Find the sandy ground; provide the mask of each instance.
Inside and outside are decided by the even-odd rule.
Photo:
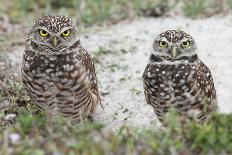
[[[232,36],[232,17],[229,16],[224,18],[216,17],[200,20],[188,20],[180,17],[170,18],[141,18],[131,22],[123,22],[108,28],[92,28],[80,36],[81,38],[82,44],[93,56],[93,52],[98,52],[101,47],[108,52],[98,57],[99,63],[95,63],[99,84],[99,88],[102,94],[102,101],[104,108],[98,107],[95,120],[99,122],[103,122],[109,128],[116,129],[125,124],[138,127],[149,127],[156,128],[160,126],[151,107],[145,103],[142,81],[142,75],[148,60],[149,55],[152,49],[151,47],[154,37],[159,34],[159,33],[168,29],[181,29],[191,34],[195,39],[198,45],[198,49],[199,56],[208,66],[211,70],[213,75],[217,91],[219,108],[221,112],[232,112]],[[22,58],[22,54],[24,46],[16,51],[9,54],[9,58],[15,63],[20,63]]]

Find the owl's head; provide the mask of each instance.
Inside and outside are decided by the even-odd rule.
[[[167,30],[156,37],[153,45],[154,51],[151,53],[155,56],[162,59],[169,61],[181,60],[183,59],[185,60],[192,57],[192,56],[196,55],[196,46],[195,42],[191,36],[183,31],[175,30]]]
[[[45,16],[41,18],[38,19],[34,24],[29,34],[29,39],[35,46],[40,47],[44,49],[48,52],[55,53],[61,53],[63,50],[68,48],[80,40],[77,36],[77,30],[72,21],[69,17],[65,16],[57,15],[55,16]]]

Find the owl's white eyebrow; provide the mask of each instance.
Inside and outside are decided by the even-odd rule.
[[[161,37],[159,41],[164,41],[168,42],[168,40],[164,37],[162,37],[162,39]]]
[[[74,27],[69,26],[71,27],[66,27],[62,28],[60,32],[62,33],[63,32],[67,30],[69,30],[73,28]]]
[[[190,39],[186,37],[185,37],[180,41],[184,42],[182,41],[190,41]]]
[[[41,29],[47,31],[49,30],[47,28],[43,26],[40,26],[36,28],[36,30]]]
[[[43,30],[49,33],[48,29],[45,27],[39,27],[35,28],[32,32],[38,32],[38,30]]]

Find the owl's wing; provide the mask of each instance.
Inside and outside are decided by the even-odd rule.
[[[195,71],[192,79],[195,80],[191,82],[195,82],[196,89],[200,89],[204,97],[206,102],[209,106],[209,109],[207,110],[214,111],[216,107],[217,109],[216,96],[216,90],[215,90],[213,78],[211,73],[209,69],[203,62],[198,59],[197,62],[198,62],[196,66],[196,71]]]
[[[149,68],[153,67],[149,64],[146,66],[146,67],[142,77],[143,79],[143,83],[144,89],[145,99],[148,105],[149,104],[153,104],[153,102],[151,100],[151,93],[148,93],[148,92],[150,85],[150,81],[147,76],[147,75]]]
[[[159,85],[157,85],[152,81],[158,81],[162,83],[163,81],[162,82],[158,80],[161,80],[158,75],[159,75],[159,71],[155,70],[157,69],[155,65],[149,64],[146,67],[142,77],[143,79],[144,92],[145,96],[146,103],[152,106],[155,112],[157,117],[158,117],[161,122],[163,122],[163,118],[164,114],[162,106],[160,105],[161,101],[160,99],[159,101],[160,95],[160,90]],[[165,100],[162,101],[163,105],[167,104],[166,103]]]
[[[97,97],[98,102],[101,104],[100,94],[99,94],[97,82],[97,78],[96,76],[94,63],[91,58],[87,51],[83,48],[81,47],[79,50],[79,56],[83,67],[85,67],[86,72],[87,72],[90,83],[90,87],[91,93],[95,94]]]

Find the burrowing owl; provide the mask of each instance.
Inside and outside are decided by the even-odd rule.
[[[24,54],[21,72],[22,72],[22,81],[29,95],[38,106],[51,112],[60,113],[67,117],[71,118],[74,121],[79,121],[93,115],[97,105],[100,101],[94,64],[86,50],[81,46],[79,37],[76,28],[69,17],[65,16],[46,16],[37,20],[34,24],[29,34]]]
[[[143,75],[144,89],[146,100],[148,104],[152,105],[157,116],[161,122],[165,121],[164,117],[168,110],[172,107],[184,117],[191,118],[199,122],[207,122],[212,111],[216,110],[217,106],[216,101],[216,92],[214,86],[213,79],[209,69],[198,57],[196,51],[197,49],[196,44],[192,37],[188,34],[182,31],[173,30],[169,30],[162,33],[156,37],[153,46],[153,51],[150,56],[148,65],[147,65]]]

